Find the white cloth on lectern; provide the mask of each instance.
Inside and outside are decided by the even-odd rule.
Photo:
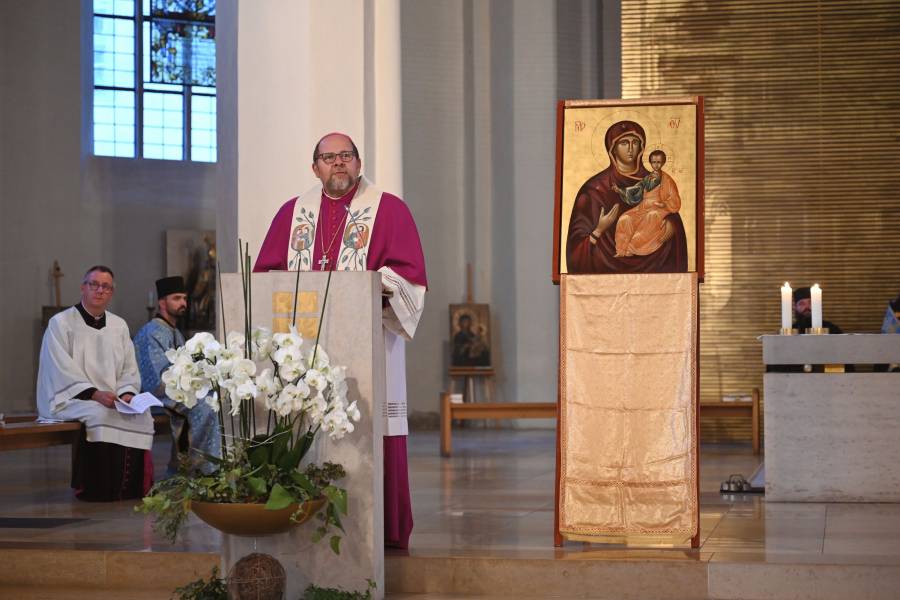
[[[385,436],[408,435],[405,348],[406,340],[411,340],[415,332],[424,307],[425,287],[411,283],[397,274],[390,267],[382,267],[379,271],[382,276],[382,287],[392,293],[383,309],[384,334],[386,369],[386,403],[384,408]]]

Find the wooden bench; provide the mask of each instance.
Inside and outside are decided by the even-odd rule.
[[[761,449],[760,436],[760,396],[758,387],[752,390],[751,402],[706,403],[699,406],[701,416],[720,417],[747,416],[751,419],[752,443],[753,453],[758,455]]]
[[[557,418],[557,403],[451,403],[451,394],[445,393],[441,395],[441,444],[440,451],[442,456],[449,457],[452,452],[452,419],[469,420],[482,419]]]
[[[5,426],[0,429],[0,451],[17,449],[40,448],[58,445],[73,444],[77,441],[82,424],[78,422],[48,423],[24,422],[6,422]]]
[[[542,418],[557,418],[557,403],[451,403],[451,394],[445,393],[441,395],[441,422],[440,451],[442,456],[449,457],[452,452],[452,419],[466,420],[483,419]],[[753,453],[759,455],[761,448],[760,410],[760,397],[758,388],[753,388],[751,402],[715,403],[699,404],[700,416],[720,417],[747,416],[751,419],[751,437]]]
[[[0,427],[0,451],[20,449],[41,448],[59,445],[76,444],[82,426],[81,422],[41,423],[36,422],[37,414],[5,416],[4,421],[4,426]],[[169,428],[169,417],[165,415],[154,415],[154,424],[155,434],[166,433]]]

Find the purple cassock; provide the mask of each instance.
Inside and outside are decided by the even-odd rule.
[[[386,267],[411,285],[427,288],[424,256],[416,225],[406,204],[398,197],[385,192],[381,196],[371,233],[365,260],[365,269],[377,271]],[[385,435],[383,439],[384,467],[385,545],[407,549],[413,523],[409,490],[406,435]],[[358,184],[340,199],[332,199],[322,191],[312,251],[312,261],[303,266],[304,270],[345,270],[345,265],[339,265],[342,249],[357,242],[353,227],[348,229],[346,225],[352,201],[357,191]],[[293,231],[296,198],[292,198],[281,207],[272,222],[254,267],[255,272],[288,270],[288,249],[298,232]]]

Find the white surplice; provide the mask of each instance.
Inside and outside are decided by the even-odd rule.
[[[87,325],[76,307],[72,307],[52,317],[42,341],[37,387],[37,404],[40,417],[49,419],[76,420],[85,423],[87,441],[113,443],[123,446],[146,450],[151,449],[154,429],[152,417],[149,412],[138,415],[124,415],[95,401],[75,399],[76,395],[90,388],[114,392],[118,397],[126,393],[139,394],[141,381],[127,324],[119,317],[107,311],[105,328],[96,329]]]

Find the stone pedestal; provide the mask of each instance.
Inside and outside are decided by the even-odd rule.
[[[384,592],[382,412],[385,400],[385,364],[381,309],[381,284],[378,272],[334,272],[321,326],[320,344],[326,349],[331,362],[348,367],[349,400],[358,402],[362,417],[354,432],[338,442],[321,432],[307,458],[315,462],[331,461],[341,463],[347,471],[347,478],[337,483],[348,490],[350,512],[344,519],[340,556],[333,554],[326,539],[314,544],[310,539],[319,521],[314,518],[289,533],[257,538],[224,536],[223,569],[225,574],[238,559],[252,552],[269,553],[281,561],[286,571],[288,583],[286,598],[298,598],[308,584],[355,590],[365,589],[367,578],[377,583],[376,597],[381,598]],[[275,331],[286,330],[291,318],[296,273],[255,273],[252,277],[252,324],[272,327]],[[328,273],[309,272],[300,274],[297,320],[306,345],[312,345],[322,312]],[[244,312],[240,276],[236,274],[224,274],[222,278],[225,324],[228,330],[242,330]],[[263,414],[258,422],[266,422]]]
[[[900,444],[900,375],[893,373],[772,373],[764,375],[765,415],[766,501],[842,502],[900,502],[900,467],[896,459]],[[900,335],[763,336],[763,356],[767,365],[872,364],[900,362]]]

